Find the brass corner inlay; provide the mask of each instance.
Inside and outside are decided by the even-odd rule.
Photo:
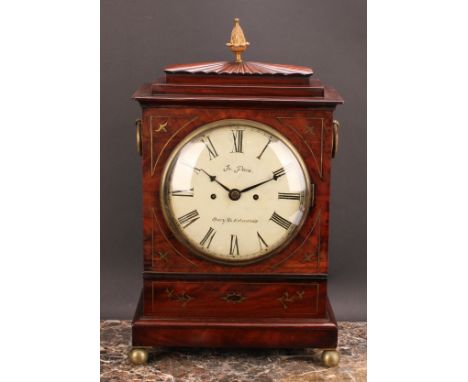
[[[269,269],[275,269],[277,268],[294,256],[295,256],[297,252],[301,250],[301,249],[307,241],[314,231],[318,224],[318,241],[319,239],[318,246],[319,246],[318,253],[320,253],[320,232],[321,214],[321,210],[319,210],[317,214],[317,217],[314,222],[313,225],[307,234],[304,239],[296,249],[291,253],[283,259],[277,263],[272,265]],[[317,260],[317,267],[319,264],[319,256],[318,255]]]
[[[223,296],[222,299],[229,303],[236,304],[242,303],[246,298],[245,296],[240,293],[234,292],[230,292],[232,293],[228,293]]]
[[[178,251],[174,245],[169,239],[164,232],[158,219],[156,214],[154,206],[151,210],[152,221],[151,238],[151,255],[152,267],[156,266],[154,263],[155,257],[159,257],[159,259],[165,261],[166,265],[170,264],[169,263],[168,255],[171,253],[171,255],[177,255],[182,258],[186,261],[192,265],[190,266],[198,267],[198,265],[190,260]],[[156,251],[155,236],[155,231],[157,225],[158,230],[163,236],[167,243],[169,243],[172,249],[172,252],[162,252]],[[174,263],[178,266],[178,262],[172,262],[170,267],[174,267]],[[163,260],[166,259],[167,261]]]
[[[182,126],[167,139],[156,157],[156,153],[154,150],[155,137],[153,137],[154,133],[163,132],[168,132],[167,127],[170,118],[171,120],[171,125],[169,125],[172,129],[173,125],[178,126],[178,122],[174,123],[173,124],[172,120],[187,119],[186,117],[172,116],[165,116],[152,115],[150,118],[150,152],[151,176],[153,176],[155,172],[156,166],[160,158],[170,141],[174,139],[177,134],[192,122],[198,118],[198,116],[192,117],[185,121]],[[157,129],[153,126],[153,121],[156,119],[161,119],[166,121],[164,122],[158,122],[159,125]]]
[[[152,256],[152,265],[153,269],[155,267],[154,260],[157,260],[161,262],[165,265],[167,265],[169,262],[168,256],[168,252],[158,251],[157,253],[153,253]]]
[[[320,155],[317,155],[307,141],[308,140],[304,140],[304,143],[312,155],[314,162],[315,162],[320,179],[323,179],[323,159],[324,139],[324,135],[325,125],[324,118],[320,117],[295,117],[275,116],[282,123],[283,123],[296,133],[299,137],[304,138],[304,136],[310,134],[314,136],[317,136],[315,129],[318,125],[309,125],[309,123],[303,128],[303,132],[299,131],[290,124],[287,120],[302,119],[309,121],[314,120],[320,120]]]
[[[284,309],[288,309],[288,304],[290,304],[302,299],[305,292],[304,290],[300,290],[302,291],[297,291],[294,293],[290,295],[288,291],[285,291],[281,297],[277,299],[282,305]]]
[[[193,297],[184,292],[176,294],[173,289],[166,289],[166,294],[167,296],[170,300],[179,302],[182,307],[186,307],[186,306],[193,298]]]
[[[309,124],[307,125],[306,125],[304,129],[305,131],[305,135],[309,134],[314,136],[316,135],[314,131],[315,130],[315,126],[310,126]]]
[[[317,253],[305,253],[304,256],[303,261],[306,262],[312,262],[314,257],[318,256],[317,255]]]
[[[159,127],[153,131],[156,133],[158,133],[162,131],[165,132],[167,132],[166,125],[167,127],[168,121],[167,121],[163,123],[159,123]]]

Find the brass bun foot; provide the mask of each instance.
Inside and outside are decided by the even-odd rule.
[[[147,363],[148,359],[148,351],[147,349],[137,348],[133,348],[129,353],[128,357],[130,362],[135,365],[142,365]]]
[[[323,364],[327,367],[334,367],[338,365],[340,360],[339,353],[335,350],[326,350],[322,352],[322,360]]]

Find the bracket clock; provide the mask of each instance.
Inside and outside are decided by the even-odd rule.
[[[140,87],[133,96],[142,106],[142,117],[137,122],[137,146],[142,157],[143,187],[143,289],[132,324],[132,348],[129,359],[134,363],[146,363],[150,350],[161,347],[258,348],[323,348],[322,359],[326,366],[338,365],[337,325],[327,294],[329,210],[331,160],[337,149],[339,124],[332,118],[335,107],[344,101],[335,90],[312,78],[313,70],[307,67],[244,61],[241,55],[249,45],[239,24],[236,18],[228,47],[236,56],[231,62],[207,62],[165,67],[165,77]]]

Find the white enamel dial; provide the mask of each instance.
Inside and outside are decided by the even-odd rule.
[[[165,208],[165,217],[176,237],[197,253],[217,260],[241,263],[258,259],[277,250],[289,241],[297,232],[304,220],[311,200],[310,180],[302,160],[289,142],[277,132],[265,125],[245,120],[224,120],[202,127],[187,137],[174,151],[165,168],[162,183],[162,201]]]

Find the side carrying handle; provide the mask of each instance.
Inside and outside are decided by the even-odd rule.
[[[142,149],[141,130],[141,119],[136,119],[135,123],[136,129],[136,141],[137,151],[140,156],[142,155]]]
[[[333,128],[332,147],[332,158],[334,158],[338,150],[339,140],[339,134],[340,122],[336,120],[333,120]]]

